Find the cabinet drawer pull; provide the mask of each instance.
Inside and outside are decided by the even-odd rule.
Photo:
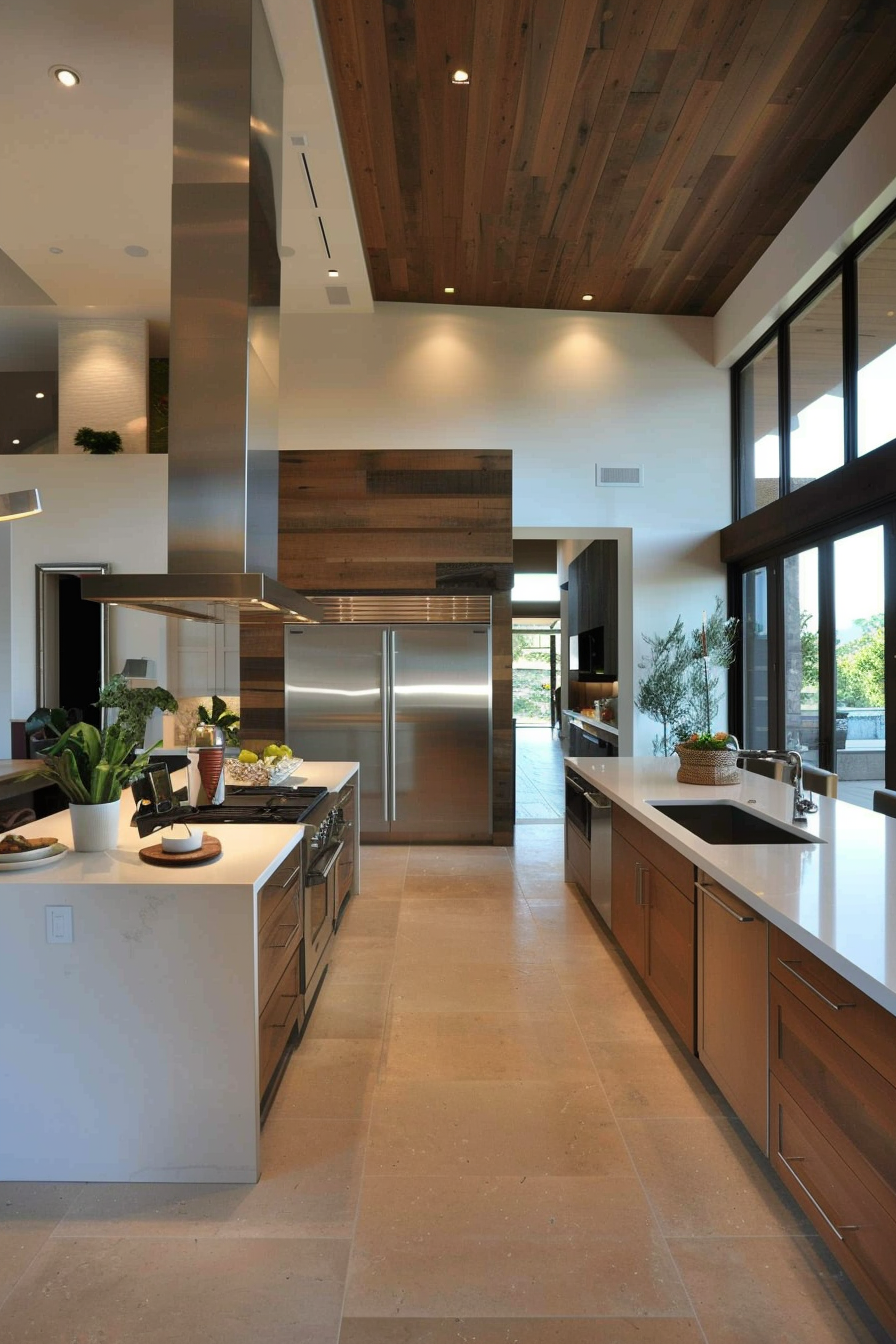
[[[779,964],[789,971],[796,979],[824,1002],[827,1006],[836,1011],[843,1009],[856,1007],[855,1003],[838,1003],[830,999],[807,979],[793,968],[801,962],[793,962],[778,958]]]
[[[729,906],[705,886],[698,882],[696,884],[697,889],[719,906],[733,918],[742,923],[755,922],[755,916],[744,916],[739,914]]]
[[[649,905],[649,886],[645,889],[645,878],[649,878],[650,870],[637,862],[636,867],[636,904],[641,907]]]
[[[271,940],[264,945],[269,949],[281,949],[287,946],[298,931],[299,927],[298,921],[290,925],[285,924],[278,926],[278,931],[285,934],[281,941]]]
[[[846,1241],[842,1233],[858,1230],[858,1225],[845,1225],[838,1227],[832,1221],[804,1183],[799,1177],[791,1164],[806,1160],[802,1157],[785,1158],[779,1148],[777,1156],[823,1219],[832,1232],[841,1242]]]

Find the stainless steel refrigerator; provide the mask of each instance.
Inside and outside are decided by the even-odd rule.
[[[362,838],[373,840],[487,840],[491,834],[491,662],[489,626],[459,624],[394,626],[346,624],[286,628],[286,739],[293,752],[307,760],[358,760],[360,764]]]

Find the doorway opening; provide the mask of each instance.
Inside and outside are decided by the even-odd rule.
[[[562,822],[564,808],[563,753],[560,741],[562,661],[561,617],[556,540],[514,542],[515,583],[512,593],[512,684],[516,761],[516,822]]]
[[[101,712],[95,703],[108,677],[109,666],[108,615],[105,605],[82,600],[80,582],[81,575],[109,573],[110,565],[103,563],[81,565],[49,564],[37,566],[38,588],[38,668],[37,707],[79,709],[85,721],[101,727]]]

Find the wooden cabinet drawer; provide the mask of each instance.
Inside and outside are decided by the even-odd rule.
[[[263,1094],[281,1056],[298,1017],[300,1005],[298,956],[296,952],[291,958],[259,1018],[259,1094]]]
[[[895,1220],[896,1216],[896,1088],[807,1006],[772,976],[770,980],[770,1054],[771,1070],[825,1138],[837,1149],[843,1160]]]
[[[773,976],[896,1087],[896,1018],[780,930],[772,927],[770,938],[770,969]]]
[[[645,934],[645,908],[639,901],[639,886],[638,869],[646,867],[643,859],[619,833],[615,832],[612,838],[612,893],[611,926],[613,934],[639,974],[644,976],[646,963]]]
[[[613,828],[651,864],[656,868],[692,902],[694,901],[694,888],[695,868],[690,861],[619,807],[613,806]]]
[[[779,1081],[771,1077],[771,1160],[778,1174],[889,1330],[896,1331],[896,1222],[866,1188]]]
[[[301,845],[296,845],[260,890],[258,901],[258,928],[260,933],[280,905],[284,893],[299,882],[302,858]]]
[[[730,1102],[763,1152],[768,1152],[768,924],[729,891],[701,874],[698,884],[698,1053],[701,1061]]]
[[[300,887],[296,885],[284,893],[259,935],[258,942],[258,963],[259,1011],[263,1010],[275,988],[289,959],[297,955],[302,929]]]
[[[654,866],[648,866],[642,877],[642,898],[646,913],[645,983],[692,1054],[695,1049],[695,905]]]

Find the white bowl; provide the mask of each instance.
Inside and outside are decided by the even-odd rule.
[[[205,837],[203,832],[193,832],[187,835],[170,835],[163,836],[161,841],[163,852],[168,853],[186,853],[193,852],[201,848]]]

